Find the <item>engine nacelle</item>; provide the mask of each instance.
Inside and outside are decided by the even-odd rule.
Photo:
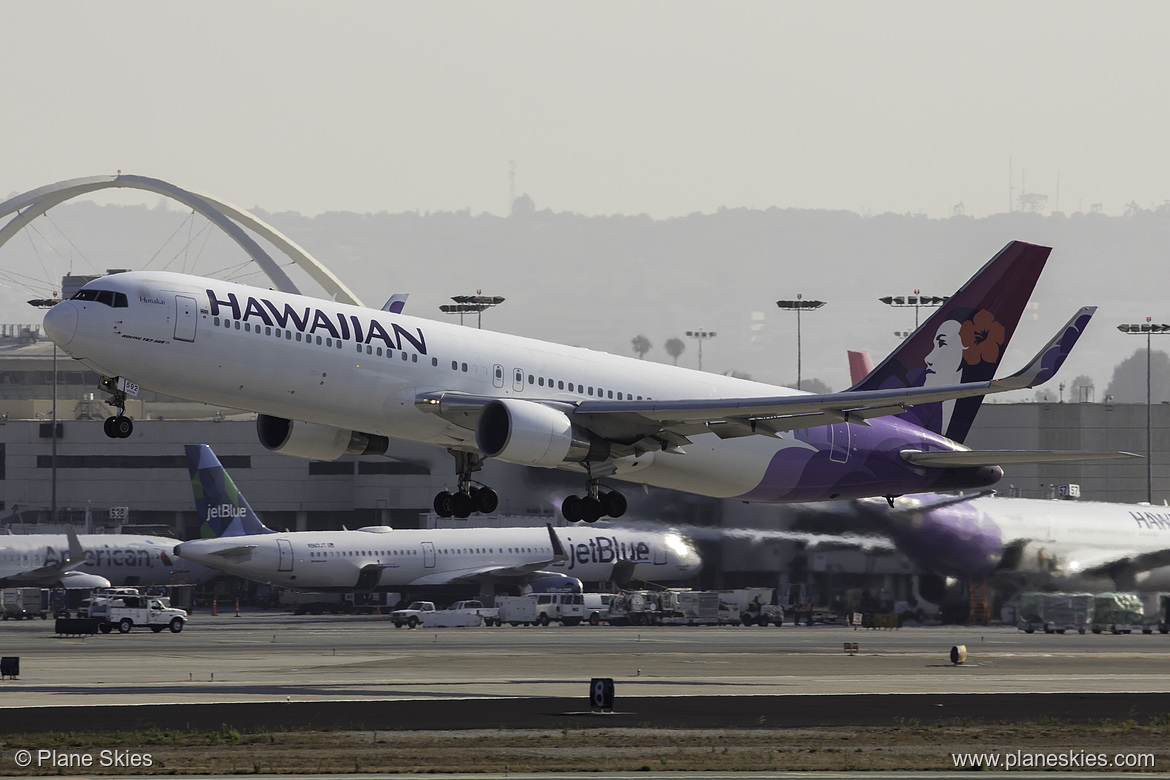
[[[66,588],[106,588],[111,587],[111,583],[107,578],[93,573],[71,570],[63,573],[60,578],[60,586]]]
[[[282,454],[314,460],[335,460],[343,455],[380,455],[385,453],[389,443],[386,437],[356,432],[318,424],[290,420],[261,414],[257,418],[257,434],[260,442],[266,449]]]
[[[539,403],[513,399],[489,401],[482,410],[476,431],[477,445],[483,454],[507,462],[530,466],[555,467],[567,462],[578,462],[604,459],[608,454],[608,447],[605,442],[594,439],[588,432],[574,425],[565,413]]]

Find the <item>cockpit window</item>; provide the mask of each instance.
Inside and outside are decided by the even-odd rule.
[[[93,301],[115,308],[128,308],[128,303],[127,297],[124,293],[106,290],[101,290],[93,288],[85,288],[77,292],[73,297],[74,300]]]

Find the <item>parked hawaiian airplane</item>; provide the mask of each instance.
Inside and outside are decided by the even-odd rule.
[[[1000,464],[1086,457],[1086,453],[974,452],[961,445],[984,395],[1037,386],[1054,376],[1091,317],[1093,308],[1081,309],[1023,370],[1000,380],[992,379],[1051,249],[1015,241],[1007,245],[869,375],[846,392],[817,394],[457,325],[193,276],[162,272],[124,272],[95,280],[45,314],[44,331],[66,352],[99,374],[117,414],[105,421],[108,436],[126,438],[134,429],[124,403],[142,387],[176,397],[258,412],[258,439],[270,451],[328,461],[347,454],[381,454],[391,437],[442,446],[454,455],[459,489],[435,496],[436,513],[461,517],[495,510],[499,496],[471,479],[486,457],[526,466],[575,469],[585,474],[584,495],[564,498],[561,511],[569,521],[622,516],[627,506],[622,492],[601,487],[603,478],[749,502],[804,502],[988,486],[1003,476]]]
[[[1170,590],[1170,508],[1147,505],[1016,498],[1012,497],[926,494],[899,497],[892,508],[882,500],[864,499],[854,504],[895,542],[896,546],[922,567],[938,575],[963,578],[988,576],[1004,585],[1032,588],[1047,586],[1082,588],[1101,585],[1108,589]]]
[[[202,581],[217,573],[197,564],[178,565],[172,558],[175,540],[161,536],[125,534],[76,534],[70,527],[65,534],[18,534],[0,535],[0,587],[107,587],[111,585],[160,585]]]
[[[615,579],[615,570],[620,576],[657,582],[685,580],[698,574],[702,563],[688,540],[676,533],[592,528],[571,528],[562,539],[551,526],[536,528],[400,529],[381,526],[339,531],[276,532],[265,526],[207,445],[186,445],[186,450],[198,514],[202,517],[201,536],[210,537],[175,545],[175,555],[245,578],[303,590],[366,590],[471,583],[521,586],[553,578],[593,582]]]

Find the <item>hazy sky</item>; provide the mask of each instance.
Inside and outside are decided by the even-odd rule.
[[[0,34],[3,110],[0,197],[64,179],[123,171],[161,178],[249,207],[301,213],[452,210],[507,213],[510,162],[516,162],[515,192],[530,194],[538,206],[587,214],[640,213],[668,217],[727,206],[824,208],[949,216],[957,203],[975,217],[1008,210],[1010,158],[1016,190],[1048,195],[1048,210],[1121,212],[1130,200],[1148,208],[1169,199],[1170,4],[1158,2],[881,2],[873,3],[515,2],[151,2],[34,2],[5,4]]]

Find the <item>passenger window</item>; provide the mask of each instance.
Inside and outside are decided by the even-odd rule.
[[[454,370],[458,370],[458,362],[453,360],[451,366],[453,371]]]
[[[542,387],[545,385],[545,380],[542,376],[538,381],[538,385]]]
[[[298,342],[302,341],[302,334],[298,331],[296,334],[296,341]]]
[[[614,397],[614,393],[611,389],[609,392],[608,390],[608,398],[613,399]]]
[[[467,363],[463,363],[462,362],[461,367],[462,372],[467,372],[468,370],[468,365]]]
[[[559,389],[563,390],[565,386],[563,381],[558,381],[558,389]]]
[[[318,336],[316,336],[316,344],[321,346],[322,342],[322,337]]]
[[[266,336],[270,336],[272,335],[272,331],[271,327],[265,327],[265,334]]]

